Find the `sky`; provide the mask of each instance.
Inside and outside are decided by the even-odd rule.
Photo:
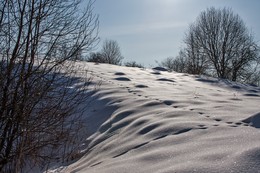
[[[247,28],[252,32],[256,41],[260,44],[260,23],[259,19],[260,9],[260,0],[97,0],[94,4],[94,11],[99,17],[99,32],[100,42],[95,51],[99,51],[103,41],[107,39],[117,41],[120,47],[122,55],[124,56],[124,62],[135,61],[147,67],[152,67],[157,65],[156,61],[160,62],[167,57],[173,57],[177,56],[180,49],[184,46],[183,41],[185,34],[190,24],[194,22],[200,13],[210,7],[214,7],[219,8],[228,7],[232,9],[234,13],[239,15],[246,24]]]

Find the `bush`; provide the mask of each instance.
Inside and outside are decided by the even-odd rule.
[[[131,62],[126,62],[125,65],[127,67],[133,67],[144,68],[144,66],[140,64],[138,64],[138,63],[134,61],[129,61]]]

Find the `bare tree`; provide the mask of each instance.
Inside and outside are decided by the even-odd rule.
[[[187,51],[187,55],[191,61],[196,60],[195,63],[198,62],[202,65],[206,62],[207,65],[208,61],[214,69],[213,74],[216,73],[217,77],[229,79],[235,81],[239,80],[239,79],[247,65],[250,66],[257,58],[258,47],[253,38],[249,33],[242,19],[237,15],[233,13],[231,9],[224,8],[222,9],[216,9],[212,7],[201,13],[197,19],[196,22],[191,25],[185,39],[186,47]]]
[[[107,63],[105,59],[104,59],[102,54],[98,52],[94,53],[96,52],[92,53],[94,52],[90,53],[86,60],[88,62],[103,63]]]
[[[184,56],[182,51],[180,51],[179,55],[176,57],[169,57],[162,61],[159,65],[165,68],[169,71],[173,71],[181,73],[187,73],[188,67],[188,63],[186,57]]]
[[[102,54],[102,57],[105,62],[109,64],[121,65],[122,59],[123,61],[123,56],[121,54],[120,48],[118,44],[115,40],[105,40],[104,42],[100,53]]]
[[[241,82],[247,83],[250,84],[257,86],[260,86],[260,57],[259,59],[258,57],[259,61],[249,66],[244,67],[241,71],[243,72],[238,74],[240,78],[239,78]]]
[[[175,57],[169,57],[163,60],[159,63],[158,62],[159,66],[166,68],[169,72],[170,71],[181,72],[179,68],[180,67],[179,64],[178,57],[174,58]]]
[[[189,32],[186,36],[184,41],[186,44],[186,48],[182,49],[179,54],[180,57],[185,57],[186,61],[186,72],[192,74],[205,74],[207,70],[209,67],[209,62],[207,58],[207,56],[196,43],[196,39],[194,34],[193,32]]]
[[[2,0],[0,4],[0,102],[0,172],[23,172],[23,167],[32,167],[36,164],[45,168],[51,159],[68,159],[67,155],[71,150],[67,144],[78,137],[75,132],[79,127],[80,119],[85,107],[78,107],[89,95],[85,93],[90,80],[78,78],[75,69],[77,55],[83,51],[89,51],[92,47],[97,39],[97,30],[98,22],[97,17],[93,13],[93,2],[90,0],[86,5],[85,9],[79,7],[81,0],[26,0],[22,1],[18,0]]]

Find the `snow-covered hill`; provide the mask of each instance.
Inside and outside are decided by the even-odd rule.
[[[246,85],[238,84],[223,80],[177,73],[172,73],[151,69],[144,69],[124,67],[105,64],[79,63],[80,66],[86,66],[93,79],[93,83],[103,82],[98,91],[92,96],[93,100],[89,105],[86,122],[90,136],[86,136],[84,155],[80,160],[64,168],[60,172],[105,173],[188,173],[196,172],[201,173],[219,172],[223,173],[238,172],[255,173],[260,172],[260,88]]]

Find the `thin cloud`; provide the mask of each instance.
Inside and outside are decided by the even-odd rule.
[[[137,24],[118,26],[108,26],[105,28],[103,28],[103,34],[106,36],[118,36],[127,35],[144,34],[158,32],[162,32],[166,30],[173,30],[179,28],[181,28],[187,26],[187,23],[183,22],[155,22],[153,23],[149,23]]]

